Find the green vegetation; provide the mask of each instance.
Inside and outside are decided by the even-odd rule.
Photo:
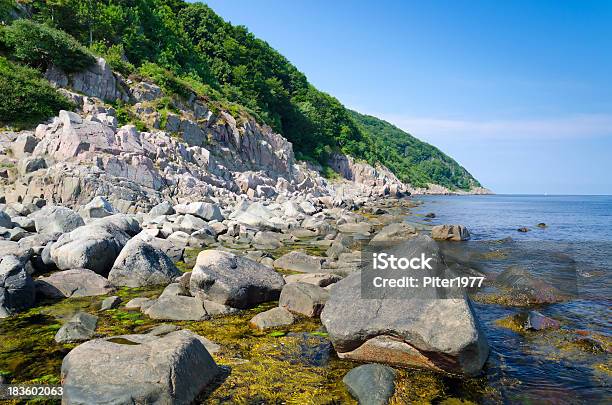
[[[29,20],[19,19],[3,29],[1,36],[2,46],[7,49],[13,59],[27,64],[35,68],[44,69],[53,64],[67,72],[79,71],[89,66],[95,62],[94,56],[88,50],[72,37],[64,32]]]
[[[469,172],[461,166],[454,160],[433,146],[421,141],[389,123],[375,117],[351,111],[351,116],[361,129],[374,140],[377,160],[382,162],[402,180],[416,186],[426,187],[427,183],[432,183],[442,185],[451,189],[469,189],[480,186],[479,182],[471,176]]]
[[[380,120],[349,111],[337,99],[314,88],[303,74],[282,55],[242,26],[235,26],[225,21],[206,5],[178,0],[134,0],[119,2],[108,0],[69,0],[55,1],[29,0],[24,14],[31,16],[31,20],[18,20],[0,31],[0,48],[10,58],[41,69],[51,63],[70,71],[82,69],[94,60],[91,52],[105,57],[112,68],[126,76],[133,75],[151,80],[161,86],[166,94],[188,101],[193,95],[205,100],[213,111],[224,109],[230,111],[240,124],[250,117],[267,124],[292,142],[298,159],[315,160],[325,166],[331,153],[342,152],[373,164],[382,162],[403,180],[417,186],[425,186],[429,183],[440,184],[452,189],[468,189],[479,184],[467,171],[437,149]],[[327,177],[334,177],[327,171]]]
[[[9,125],[19,128],[31,126],[57,114],[60,109],[70,109],[74,107],[72,103],[60,94],[43,79],[38,71],[9,61],[5,58],[0,56],[0,126]]]

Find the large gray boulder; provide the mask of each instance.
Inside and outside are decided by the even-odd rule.
[[[160,337],[153,334],[137,335],[125,335],[103,339],[96,339],[77,346],[63,359],[61,373],[64,391],[63,403],[68,405],[123,404],[166,404],[187,405],[193,403],[198,395],[216,378],[220,370],[197,335],[187,330],[179,330]]]
[[[190,214],[203,219],[207,221],[216,220],[221,221],[224,219],[219,208],[216,204],[205,202],[194,202],[187,204],[179,204],[174,207],[175,211],[180,214]]]
[[[274,267],[294,271],[306,273],[320,273],[324,262],[326,258],[309,255],[301,251],[293,251],[285,254],[276,260],[274,262]]]
[[[245,257],[238,256],[232,253],[218,250],[207,250],[199,253],[197,260],[190,279],[190,291],[192,295],[197,296],[204,300],[208,300],[240,309],[252,307],[260,303],[278,299],[281,289],[285,283],[283,277],[272,269],[264,265]]]
[[[13,226],[13,222],[8,214],[1,210],[0,211],[0,227],[5,228],[12,228]]]
[[[110,216],[116,213],[114,209],[108,200],[101,196],[97,196],[87,204],[80,209],[79,212],[83,218],[93,219],[94,218],[101,218]]]
[[[65,270],[79,268],[86,268],[103,275],[108,274],[115,260],[129,239],[129,235],[112,223],[93,221],[92,223],[78,228],[61,236],[50,248],[50,257],[59,269]]]
[[[72,210],[68,208],[60,206],[50,206],[45,207],[33,214],[35,222],[36,231],[39,233],[66,233],[74,230],[79,227],[85,225],[82,217]]]
[[[9,316],[16,312],[29,308],[34,304],[35,298],[35,291],[34,284],[30,276],[27,272],[22,261],[18,257],[11,255],[0,257],[0,319]]]
[[[160,249],[140,238],[132,238],[124,247],[116,259],[108,277],[110,282],[117,286],[139,287],[143,286],[167,284],[171,283],[175,277],[181,276],[181,273],[170,258]]]
[[[321,320],[326,329],[339,357],[368,362],[384,363],[410,367],[424,367],[437,370],[474,375],[479,373],[487,358],[489,350],[486,338],[473,311],[468,298],[447,299],[427,298],[404,298],[362,299],[361,292],[360,273],[355,273],[333,285],[330,292],[330,297],[321,314]]]
[[[307,283],[298,282],[287,284],[284,286],[279,299],[279,306],[283,307],[292,312],[298,313],[310,317],[315,317],[319,316],[329,298],[329,292],[321,287]]]
[[[360,405],[386,405],[395,392],[395,379],[396,373],[391,367],[380,364],[365,364],[352,369],[343,377],[343,382],[352,396],[356,399]]]
[[[388,225],[384,227],[373,237],[371,241],[375,243],[390,242],[396,242],[406,240],[411,238],[416,235],[416,230],[414,226],[404,223],[394,223]]]
[[[249,324],[260,330],[264,330],[276,328],[293,324],[295,318],[291,312],[282,307],[277,307],[260,313],[256,315],[250,320]]]
[[[55,335],[54,340],[59,343],[63,343],[76,342],[88,340],[94,336],[98,318],[95,316],[84,312],[80,312],[76,314],[61,327]]]
[[[167,294],[160,297],[150,306],[143,312],[152,319],[186,321],[197,321],[205,319],[209,316],[204,307],[203,303],[199,298],[181,295],[171,295]]]
[[[114,292],[115,288],[110,283],[107,279],[96,273],[91,270],[85,269],[70,269],[72,270],[61,271],[53,273],[49,276],[39,278],[35,280],[36,290],[39,295],[51,298],[58,298],[81,297],[104,295]]]

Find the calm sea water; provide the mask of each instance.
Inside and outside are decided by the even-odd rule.
[[[608,352],[612,336],[612,196],[564,196],[495,195],[491,196],[430,196],[416,197],[423,203],[409,220],[426,226],[446,223],[467,225],[473,240],[464,243],[466,248],[483,246],[489,241],[506,239],[499,248],[510,253],[510,259],[485,261],[483,265],[485,272],[493,275],[514,264],[524,267],[536,276],[549,281],[559,270],[560,266],[570,266],[575,273],[577,295],[566,302],[538,307],[537,310],[560,321],[562,325],[561,331],[518,333],[499,326],[495,321],[527,310],[490,304],[474,304],[475,310],[484,327],[491,349],[491,354],[485,369],[486,382],[495,389],[496,395],[482,402],[573,404],[612,403],[612,355]],[[433,211],[437,217],[429,221],[423,216]],[[530,231],[522,234],[516,230],[520,227],[528,227]],[[548,224],[546,228],[536,227],[541,222]],[[583,338],[587,338],[585,346],[578,344]],[[597,342],[593,350],[589,338]]]

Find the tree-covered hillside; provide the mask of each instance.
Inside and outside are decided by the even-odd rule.
[[[385,126],[376,125],[349,111],[335,98],[314,88],[303,74],[282,55],[242,26],[235,26],[225,21],[206,5],[175,0],[26,0],[20,14],[35,23],[14,22],[0,30],[0,52],[14,62],[23,63],[43,72],[49,64],[63,60],[68,67],[80,67],[73,58],[80,53],[84,64],[90,59],[87,53],[71,42],[73,37],[90,52],[105,57],[114,69],[122,74],[146,76],[167,89],[188,86],[211,99],[223,101],[225,105],[236,105],[270,126],[292,142],[298,158],[317,160],[324,164],[331,153],[340,151],[371,163],[380,162],[391,168],[400,178],[420,187],[431,181],[453,188],[468,188],[477,183],[466,171],[436,149],[403,133],[397,134]],[[1,0],[0,20],[9,22],[10,8],[11,0]]]

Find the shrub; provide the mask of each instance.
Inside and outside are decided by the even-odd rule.
[[[44,69],[52,64],[67,72],[73,72],[80,71],[94,63],[95,59],[91,52],[84,47],[72,37],[64,32],[39,23],[24,19],[20,19],[13,22],[10,26],[3,28],[2,40],[11,57],[15,60],[22,62],[39,69]]]
[[[68,110],[74,108],[73,104],[59,93],[42,78],[40,72],[33,69],[10,62],[6,58],[0,57],[0,125],[9,125],[19,128],[30,127],[55,115],[62,109]]]
[[[123,46],[120,44],[107,47],[102,43],[98,42],[93,44],[91,48],[93,52],[103,57],[113,70],[118,72],[127,77],[135,71],[134,65],[127,60],[124,53]]]

